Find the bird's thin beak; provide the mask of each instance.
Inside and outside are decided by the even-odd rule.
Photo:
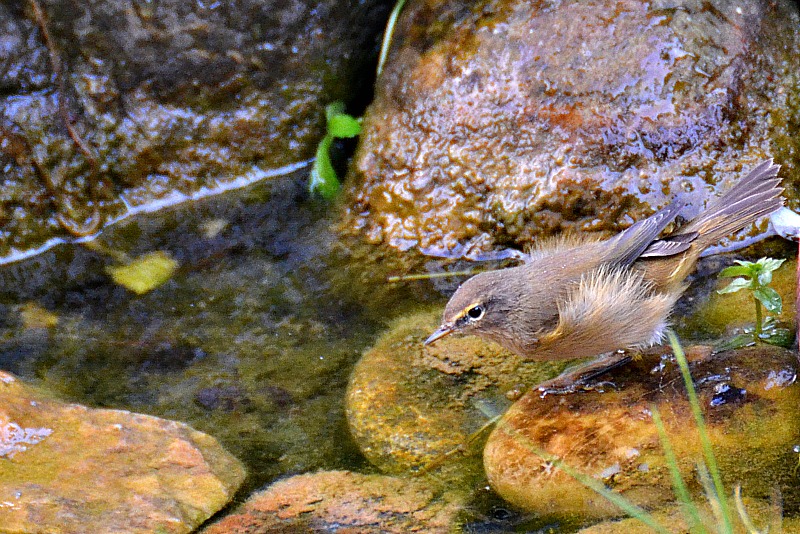
[[[424,345],[429,345],[438,340],[450,334],[454,331],[453,325],[446,323],[442,325],[425,340]]]

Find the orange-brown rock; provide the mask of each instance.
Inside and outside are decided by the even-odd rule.
[[[342,471],[333,471],[300,475],[275,483],[265,490],[252,496],[238,511],[204,530],[204,534],[259,534],[293,532],[390,533],[424,532],[429,533],[452,533],[455,516],[461,505],[445,492],[431,490],[422,480],[404,479],[378,475],[365,475]]]
[[[171,533],[190,532],[227,503],[243,481],[245,472],[240,462],[225,451],[214,438],[180,423],[155,417],[118,410],[97,409],[61,402],[21,382],[10,374],[0,373],[0,531],[64,533],[82,532]]]
[[[513,405],[500,421],[484,448],[484,466],[492,486],[504,499],[524,509],[545,516],[589,518],[602,518],[622,515],[617,507],[538,454],[550,454],[580,473],[593,477],[634,503],[652,509],[672,502],[676,499],[658,433],[651,417],[654,406],[661,413],[682,473],[692,491],[700,493],[696,464],[702,460],[701,445],[680,374],[668,351],[654,350],[638,361],[609,374],[603,392],[594,391],[561,396],[549,394],[543,398],[533,390]],[[796,381],[799,364],[795,353],[775,347],[763,346],[711,355],[709,350],[691,350],[692,370],[706,424],[728,493],[732,493],[735,484],[741,484],[745,495],[768,498],[776,488],[783,493],[784,503],[790,510],[798,504],[796,476],[797,454],[792,448],[799,442],[800,385]]]

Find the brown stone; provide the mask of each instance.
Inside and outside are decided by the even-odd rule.
[[[120,410],[94,409],[58,401],[22,383],[10,374],[0,373],[0,531],[65,533],[102,532],[148,533],[157,532],[184,533],[192,530],[225,505],[243,481],[245,472],[241,463],[224,450],[214,438],[178,422]]]
[[[387,533],[421,532],[440,533],[452,532],[455,516],[461,506],[450,493],[431,490],[422,480],[411,480],[378,475],[365,475],[342,471],[334,471],[300,475],[277,482],[264,491],[254,495],[235,513],[204,530],[204,534],[258,534],[294,532]]]
[[[701,446],[680,374],[668,350],[653,350],[637,361],[604,377],[609,383],[603,390],[560,396],[529,392],[503,416],[484,448],[484,466],[492,487],[505,499],[519,507],[543,516],[594,518],[612,517],[622,514],[615,505],[573,478],[539,453],[551,454],[575,471],[596,479],[634,503],[649,509],[673,502],[675,497],[663,450],[651,415],[654,407],[660,411],[684,478],[696,494],[702,490],[696,474],[696,463],[702,460]],[[792,509],[799,502],[796,481],[789,466],[797,464],[797,453],[792,451],[800,438],[799,426],[800,384],[795,383],[799,364],[795,353],[775,347],[762,346],[712,355],[709,350],[693,350],[688,353],[702,411],[727,491],[732,493],[734,484],[741,484],[745,495],[768,498],[776,488],[782,493],[787,508]]]

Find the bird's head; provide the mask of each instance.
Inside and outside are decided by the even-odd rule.
[[[428,345],[452,333],[470,334],[493,339],[501,338],[506,331],[515,300],[514,289],[509,287],[508,269],[478,274],[464,282],[455,292],[446,306],[440,327],[428,337],[424,344]]]

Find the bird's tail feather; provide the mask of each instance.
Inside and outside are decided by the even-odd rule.
[[[697,232],[699,244],[704,248],[716,243],[725,237],[744,229],[761,217],[768,215],[783,206],[784,201],[782,197],[783,189],[780,185],[781,180],[777,175],[780,166],[774,164],[771,158],[759,164],[744,178],[740,180],[730,189],[714,201],[698,216],[681,229],[680,233]]]

